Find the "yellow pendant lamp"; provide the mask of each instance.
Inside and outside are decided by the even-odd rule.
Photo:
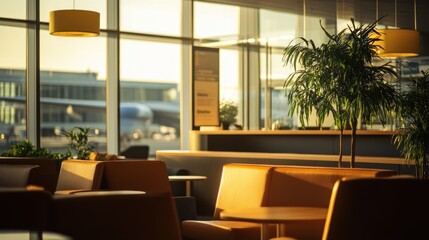
[[[50,17],[49,30],[51,35],[60,36],[79,37],[83,37],[98,36],[100,31],[100,15],[98,12],[83,10],[70,9],[66,10],[58,10],[50,12]]]
[[[381,47],[377,50],[380,57],[413,57],[419,55],[420,42],[420,38],[419,33],[416,29],[416,4],[415,0],[414,1],[414,19],[415,29],[380,29],[376,30],[380,33],[379,39],[381,40],[376,43]],[[396,25],[396,0],[395,1],[395,27]],[[377,2],[377,14],[378,12],[378,0]]]
[[[419,55],[419,44],[420,46],[419,32],[415,30],[407,29],[381,29],[377,30],[380,34],[380,41],[377,43],[380,47],[378,53],[380,57],[413,57]]]

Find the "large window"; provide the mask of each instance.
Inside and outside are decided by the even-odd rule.
[[[220,55],[220,100],[232,100],[239,105],[238,123],[247,129],[271,128],[273,122],[284,128],[300,128],[296,117],[288,115],[289,107],[285,97],[284,80],[294,70],[284,66],[282,60],[283,49],[294,39],[301,36],[312,39],[318,44],[328,41],[320,26],[320,22],[330,33],[341,29],[350,17],[355,17],[357,23],[373,21],[375,14],[375,4],[352,0],[343,2],[310,0],[293,0],[285,4],[280,1],[217,1],[231,4],[220,4],[203,0],[63,0],[0,0],[0,147],[4,148],[13,141],[29,138],[37,139],[43,146],[55,148],[66,148],[66,142],[61,136],[61,131],[77,126],[91,128],[98,151],[120,151],[131,145],[140,144],[149,145],[152,157],[157,149],[189,149],[189,142],[179,140],[187,138],[192,125],[191,97],[192,69],[192,46],[218,48]],[[94,38],[72,38],[51,36],[48,32],[49,11],[74,8],[98,11],[101,16],[102,35]],[[380,4],[379,15],[389,14],[392,8],[390,4]],[[416,60],[421,70],[426,67],[426,60],[424,56]],[[402,27],[406,15],[403,11],[398,17],[398,26]],[[417,14],[422,16],[424,2],[420,1]],[[383,22],[381,26],[392,26],[390,17]],[[410,9],[410,4],[399,4],[405,9]],[[40,7],[39,20],[36,13],[36,6]],[[420,21],[418,26],[426,27]]]
[[[289,110],[289,106],[286,99],[283,86],[285,78],[288,74],[292,73],[293,69],[289,67],[285,67],[282,61],[282,49],[292,42],[303,33],[303,21],[302,17],[296,14],[286,12],[281,12],[269,10],[260,10],[260,43],[262,46],[260,53],[261,105],[260,128],[272,128],[273,123],[283,129],[290,129],[294,127],[294,123],[296,119],[288,115]]]
[[[91,130],[92,140],[97,146],[97,151],[106,152],[106,106],[105,108],[106,97],[105,93],[106,89],[106,38],[100,36],[95,38],[76,38],[58,37],[49,35],[48,31],[41,31],[40,58],[40,78],[41,84],[40,89],[41,105],[40,109],[41,121],[41,143],[43,146],[53,148],[66,146],[68,140],[60,133],[66,130],[76,127],[89,127]]]
[[[219,48],[220,83],[219,97],[221,101],[232,101],[238,104],[241,100],[240,82],[242,81],[240,77],[240,54],[238,46],[240,39],[240,7],[236,6],[199,2],[194,2],[194,37],[197,39],[195,43],[197,45],[207,47]],[[239,113],[238,124],[242,121]],[[222,12],[222,14],[217,13]]]
[[[133,39],[121,38],[120,70],[121,68],[120,80],[121,92],[120,123],[121,149],[124,150],[131,145],[148,145],[152,156],[156,150],[175,149],[180,149],[180,144],[179,140],[180,134],[179,98],[178,87],[181,81],[182,62],[181,53],[181,44],[174,42],[167,42],[151,41],[140,39]]]

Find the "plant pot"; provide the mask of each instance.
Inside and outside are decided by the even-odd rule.
[[[230,124],[229,122],[222,122],[222,129],[225,130],[229,130]]]

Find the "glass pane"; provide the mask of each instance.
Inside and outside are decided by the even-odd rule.
[[[91,136],[90,140],[94,142],[97,151],[102,152],[106,152],[106,119],[105,98],[106,60],[106,38],[101,37],[87,38],[75,38],[57,37],[49,35],[48,31],[41,31],[41,58],[40,62],[41,66],[41,140],[42,146],[50,148],[59,152],[64,152],[66,146],[68,141],[61,133],[69,129],[76,127],[89,127]]]
[[[27,10],[26,0],[0,0],[0,17],[5,18],[9,18],[26,19],[26,8]]]
[[[180,149],[180,140],[179,95],[178,88],[181,78],[182,61],[180,44],[133,40],[127,39],[121,39],[120,70],[121,68],[121,102],[120,106],[121,122],[121,149],[122,151],[132,145],[148,145],[150,148],[150,155],[153,156],[156,150],[176,149]]]
[[[220,101],[230,101],[234,102],[239,106],[242,94],[240,91],[240,52],[234,47],[239,43],[240,29],[240,7],[236,6],[217,4],[202,2],[194,2],[194,37],[200,39],[199,46],[220,48],[220,60],[219,95]],[[240,119],[241,114],[240,109],[236,119],[238,124],[242,124],[243,119]]]
[[[266,47],[262,48],[260,53],[261,101],[261,128],[288,129],[295,129],[301,127],[298,122],[297,115],[289,115],[290,106],[285,96],[286,92],[284,85],[286,78],[295,71],[291,65],[284,65],[282,60],[284,48],[289,45],[293,40],[295,45],[297,37],[302,37],[313,40],[317,46],[328,40],[320,25],[321,23],[328,32],[334,32],[335,21],[331,19],[331,11],[318,11],[313,4],[307,7],[307,14],[304,19],[302,15],[290,13],[265,10],[260,10],[260,41],[262,46],[268,46],[268,52]],[[330,127],[329,119],[325,123]],[[265,127],[265,119],[268,118],[267,124]],[[332,11],[335,14],[335,5]],[[268,107],[268,113],[264,112]],[[309,119],[315,119],[312,115]],[[328,4],[325,8],[329,9]],[[310,124],[314,124],[312,120]]]
[[[179,44],[144,41],[121,39],[121,56],[120,61],[121,79],[134,80],[140,80],[160,82],[173,82],[177,83],[179,81],[181,72],[181,57],[180,59],[181,49]]]
[[[120,3],[120,27],[121,31],[146,33],[158,35],[181,36],[181,27],[182,21],[181,17],[182,9],[182,1],[180,0],[121,0]]]
[[[0,153],[7,149],[9,145],[15,142],[26,138],[26,62],[26,30],[21,28],[8,27],[0,26],[0,51],[1,55],[0,60]]]
[[[285,47],[294,39],[302,33],[302,23],[300,19],[303,19],[298,15],[294,14],[261,9],[260,12],[260,41],[262,45],[268,44],[270,46]]]
[[[273,122],[276,124],[276,128],[285,129],[295,128],[292,122],[296,121],[296,116],[289,116],[288,114],[290,107],[285,96],[284,84],[286,77],[294,71],[292,66],[284,66],[282,59],[283,56],[281,48],[269,48],[267,53],[267,48],[262,48],[260,54],[260,62],[261,70],[260,68],[261,76],[260,74],[261,84],[261,123],[260,127],[264,128],[266,102],[265,95],[266,83],[266,79],[268,79],[268,92],[270,95],[271,101],[269,101],[271,109],[269,126],[272,127]],[[268,53],[268,64],[267,61],[267,55]]]
[[[86,10],[100,12],[100,28],[106,29],[107,23],[107,9],[106,0],[93,0],[89,1],[83,0],[65,0],[61,1],[55,0],[40,0],[40,20],[43,22],[49,22],[49,16],[50,12],[55,10],[74,9]]]
[[[239,53],[237,50],[225,49],[220,49],[220,80],[219,78],[220,84],[220,99],[231,100],[238,103],[240,95],[239,92]]]
[[[297,37],[301,36],[304,30],[303,25],[302,16],[291,13],[279,12],[268,10],[260,10],[260,42],[262,46],[266,45],[270,48],[262,47],[260,54],[260,64],[261,94],[261,128],[265,128],[266,110],[266,102],[268,99],[268,118],[268,128],[283,129],[289,129],[293,128],[294,117],[288,115],[289,109],[289,105],[285,96],[284,82],[286,77],[293,72],[293,68],[289,66],[284,66],[282,59],[283,55],[281,51]],[[266,92],[267,86],[267,78],[268,80],[268,91]],[[267,100],[266,93],[270,94]]]
[[[240,8],[236,6],[225,5],[208,3],[200,2],[194,2],[194,38],[207,38],[213,40],[237,40],[239,33],[239,12]]]

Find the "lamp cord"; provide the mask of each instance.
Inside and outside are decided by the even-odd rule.
[[[378,25],[379,15],[378,17],[379,13],[378,11],[379,11],[378,7],[379,9],[378,0],[376,0],[376,22],[377,20],[376,25],[377,27]]]
[[[394,20],[395,28],[397,28],[397,1],[395,0],[394,5],[394,12],[395,10]]]
[[[303,35],[304,39],[306,35],[306,2],[307,1],[303,0],[303,27],[304,31]]]
[[[416,0],[414,0],[414,30],[417,30],[417,18],[416,20],[417,16],[417,12],[416,14],[417,9],[416,4]]]

